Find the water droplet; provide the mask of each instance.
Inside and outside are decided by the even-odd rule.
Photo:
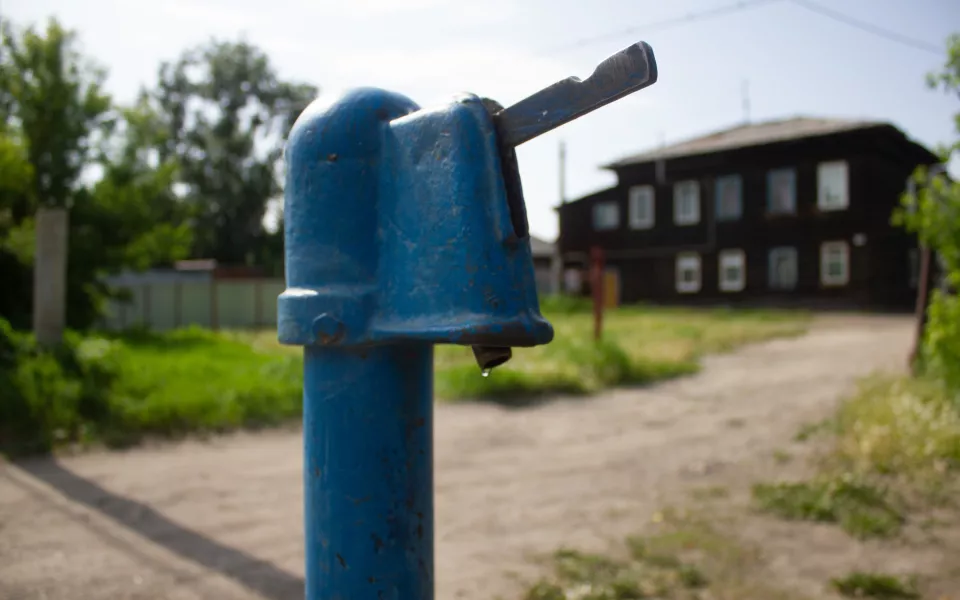
[[[489,377],[491,370],[492,369],[486,368],[482,370],[482,375],[484,378]]]

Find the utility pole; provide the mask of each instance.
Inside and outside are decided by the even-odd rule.
[[[551,263],[551,283],[552,293],[559,294],[563,292],[562,282],[563,276],[563,264],[560,247],[560,231],[558,225],[558,233],[557,238],[554,244],[554,251]],[[558,146],[558,158],[559,198],[561,207],[566,201],[566,149],[565,142],[561,139]]]
[[[741,91],[742,95],[742,104],[744,124],[750,124],[750,110],[749,81],[745,78],[742,82],[742,87]]]

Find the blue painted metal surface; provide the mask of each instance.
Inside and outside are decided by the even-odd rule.
[[[415,600],[434,598],[432,446],[432,347],[429,343],[380,345],[366,349],[345,350],[311,346],[305,352],[304,442],[306,557],[306,599],[351,600],[360,599]]]
[[[550,342],[553,328],[540,316],[528,238],[519,238],[513,228],[493,121],[479,98],[465,95],[438,109],[419,111],[409,99],[379,90],[361,88],[328,104],[309,107],[294,126],[286,152],[288,170],[285,208],[287,289],[279,300],[279,335],[281,342],[305,346],[304,424],[305,454],[306,585],[308,600],[377,598],[415,600],[433,599],[432,414],[432,343],[451,343],[499,346],[528,346]]]
[[[512,114],[493,102],[466,93],[439,107],[422,110],[407,97],[366,87],[306,108],[292,129],[286,150],[285,244],[287,288],[278,301],[278,333],[281,343],[304,346],[304,462],[307,600],[432,600],[434,591],[432,451],[432,347],[439,343],[471,345],[480,367],[496,366],[509,358],[509,347],[542,345],[552,340],[553,328],[540,314],[518,167],[508,125],[513,118],[524,136],[544,131],[545,123],[527,118],[536,107],[528,103]],[[634,54],[617,69],[597,72],[620,74],[635,88],[639,79],[624,65],[637,64]],[[598,96],[578,87],[576,101],[597,104]],[[601,78],[605,95],[616,94],[616,84]],[[550,94],[550,107],[559,107],[557,94]],[[569,120],[569,115],[553,119],[556,124]]]
[[[285,208],[287,289],[278,300],[279,336],[281,343],[303,345],[320,344],[343,347],[416,341],[473,345],[530,346],[550,342],[553,328],[540,316],[529,239],[515,234],[508,205],[498,143],[492,118],[478,97],[466,94],[439,108],[419,111],[411,100],[382,90],[358,89],[329,104],[310,106],[294,125],[285,155],[288,169]]]

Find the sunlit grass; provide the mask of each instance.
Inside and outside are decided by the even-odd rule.
[[[566,302],[560,303],[547,299],[544,303],[544,314],[554,327],[555,335],[551,344],[529,348],[514,348],[512,361],[492,371],[489,377],[483,378],[469,347],[439,344],[435,349],[436,394],[440,399],[491,398],[512,402],[550,393],[587,394],[616,385],[647,383],[696,372],[699,359],[704,354],[728,351],[738,346],[771,338],[799,335],[805,331],[809,317],[806,313],[787,311],[629,307],[606,311],[603,339],[599,345],[593,341],[593,317],[588,304]],[[300,354],[301,348],[279,346],[274,331],[229,334],[250,344],[256,351]]]

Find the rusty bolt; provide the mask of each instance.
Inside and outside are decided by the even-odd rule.
[[[324,345],[337,343],[342,339],[344,332],[343,324],[339,320],[324,312],[313,321],[313,332],[315,337],[315,341]]]

